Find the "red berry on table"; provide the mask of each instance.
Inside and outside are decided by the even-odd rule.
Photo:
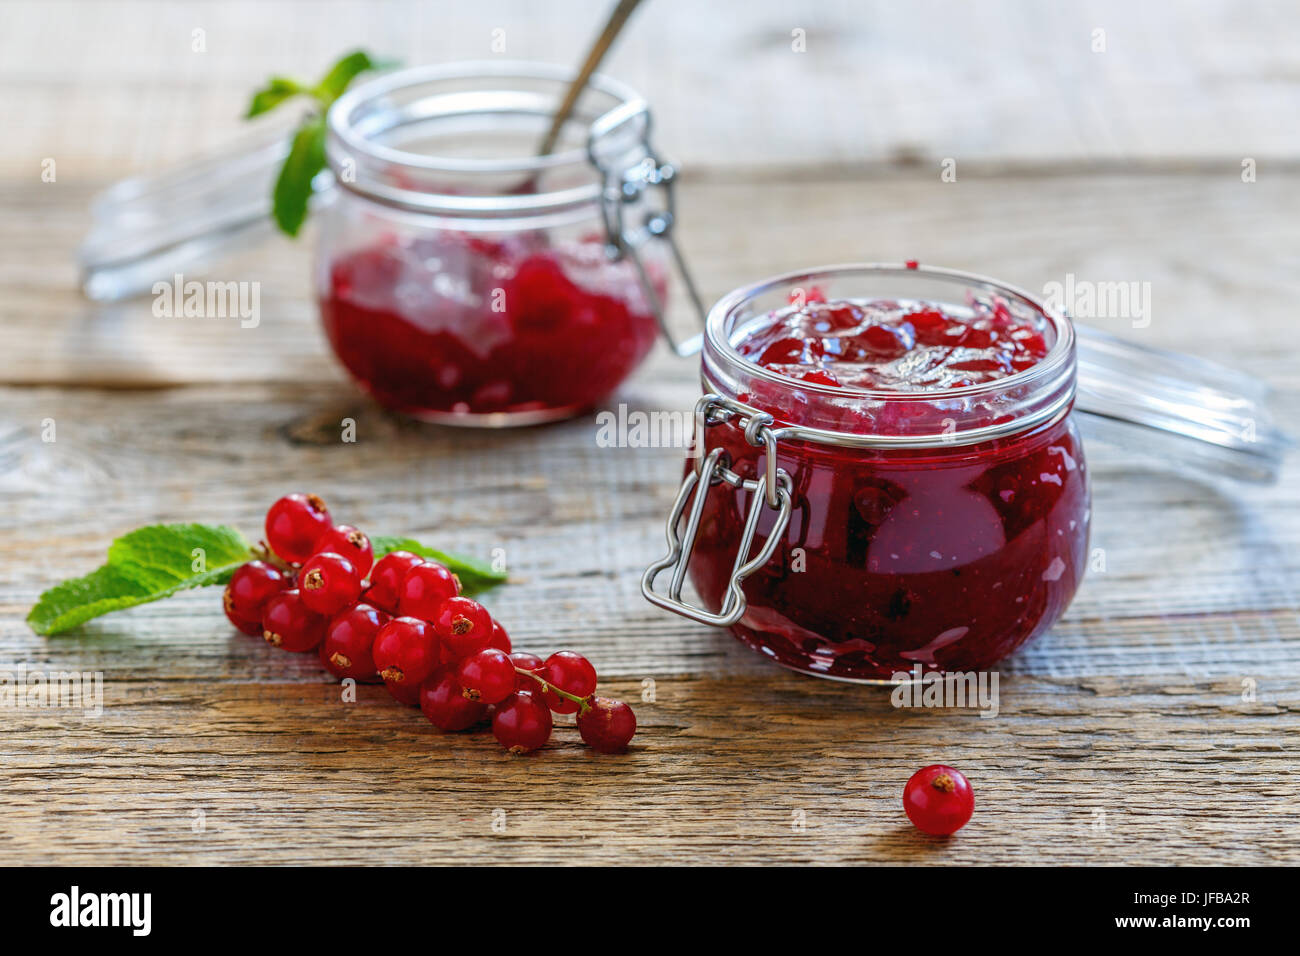
[[[919,770],[908,781],[903,792],[903,803],[907,816],[916,827],[929,834],[946,835],[953,833],[967,823],[972,815],[974,804],[973,792],[967,778],[958,771],[945,765],[932,765]]]
[[[492,636],[492,617],[481,604],[465,597],[452,597],[445,600],[432,620],[437,635],[443,646],[455,660],[460,660],[489,646]]]
[[[544,661],[538,656],[525,652],[512,652],[510,656],[512,663],[516,668],[520,668],[532,672],[540,672],[544,665]],[[535,691],[540,692],[540,684],[531,678],[516,671],[516,683],[517,689]]]
[[[502,651],[508,655],[512,652],[512,643],[506,631],[494,617],[492,624],[492,638],[488,646]]]
[[[223,602],[228,618],[246,633],[260,635],[262,630],[260,624],[262,611],[270,598],[289,586],[288,578],[278,569],[263,561],[256,560],[248,562],[236,569],[226,587]],[[254,630],[243,627],[240,622],[253,625]]]
[[[318,542],[316,548],[317,552],[333,552],[342,555],[351,562],[359,578],[364,578],[370,571],[374,562],[372,545],[368,537],[358,529],[349,525],[337,525],[327,532]]]
[[[495,705],[510,696],[516,689],[516,673],[509,655],[498,649],[489,647],[470,655],[461,661],[456,671],[456,679],[461,686],[466,699]]]
[[[408,551],[393,551],[381,558],[373,565],[370,575],[370,584],[365,594],[366,602],[390,613],[397,613],[399,598],[399,590],[406,575],[412,568],[423,563],[424,559]]]
[[[441,668],[421,685],[419,703],[424,714],[438,729],[452,732],[465,730],[483,721],[487,715],[487,704],[464,698],[463,689],[450,669]]]
[[[420,695],[422,684],[386,682],[384,686],[392,697],[402,705],[410,707],[418,707],[420,703]]]
[[[636,718],[630,706],[622,701],[601,697],[595,697],[589,708],[577,717],[577,727],[584,742],[600,753],[619,753],[626,749],[636,730]]]
[[[586,658],[572,651],[561,651],[551,655],[546,660],[540,676],[549,683],[570,694],[585,699],[594,694],[597,684],[597,672]],[[580,704],[562,697],[547,688],[543,695],[551,710],[561,714],[577,713]]]
[[[322,641],[329,619],[310,610],[303,601],[299,590],[295,588],[279,592],[267,602],[262,614],[263,638],[272,645],[291,652],[304,652],[312,650]]]
[[[459,594],[459,586],[456,578],[446,567],[436,562],[424,562],[411,568],[402,580],[398,593],[398,612],[403,615],[433,621],[444,603]]]
[[[373,660],[377,671],[387,684],[415,686],[427,679],[439,665],[439,647],[433,628],[425,621],[410,617],[397,617],[383,625],[375,636],[372,652]]]
[[[265,522],[266,541],[274,553],[289,563],[301,563],[315,553],[317,544],[333,525],[323,500],[314,495],[292,494],[275,501],[268,511]]]
[[[250,636],[257,636],[263,634],[260,619],[242,618],[234,613],[230,605],[230,599],[228,591],[223,597],[223,608],[229,622],[238,630]]]
[[[335,617],[328,626],[320,650],[321,661],[335,677],[365,680],[375,677],[377,673],[372,654],[373,642],[380,628],[390,620],[390,615],[365,603],[361,603]]]
[[[306,561],[298,575],[299,585],[304,603],[313,611],[331,617],[356,604],[361,592],[360,578],[354,566],[345,556],[332,552],[326,551],[315,554]]]
[[[519,690],[498,706],[493,717],[492,727],[494,735],[500,744],[512,754],[526,754],[543,746],[549,739],[552,730],[553,720],[549,709],[544,702],[530,692]]]

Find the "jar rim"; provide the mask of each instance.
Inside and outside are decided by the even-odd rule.
[[[1068,316],[1024,290],[980,274],[946,268],[900,263],[849,263],[803,269],[771,277],[736,289],[720,298],[708,313],[704,334],[703,375],[706,389],[716,386],[709,376],[711,358],[724,363],[730,371],[827,402],[900,403],[973,402],[1015,392],[1028,398],[1043,396],[1047,399],[1010,421],[947,432],[903,435],[846,432],[835,428],[794,425],[780,429],[786,436],[830,443],[869,446],[888,445],[967,444],[1021,431],[1062,415],[1073,402],[1076,368],[1075,333]],[[730,320],[745,304],[766,293],[833,279],[868,275],[884,277],[939,280],[1014,299],[1041,315],[1055,331],[1055,340],[1042,360],[1029,368],[996,380],[936,392],[830,385],[798,380],[770,370],[741,354],[732,340]]]
[[[511,158],[438,156],[406,150],[376,141],[375,134],[393,129],[397,122],[366,132],[363,121],[375,124],[376,108],[394,93],[444,81],[542,81],[566,87],[575,74],[571,68],[554,64],[525,61],[464,61],[455,63],[415,67],[382,74],[347,91],[330,107],[326,119],[327,134],[326,155],[336,180],[347,189],[386,204],[416,211],[453,215],[548,214],[576,206],[599,203],[603,186],[596,182],[544,192],[461,195],[408,188],[341,175],[346,161],[357,157],[398,170],[426,173],[505,175],[514,174],[525,177],[568,167],[593,168],[588,148],[576,147],[559,152]],[[395,103],[387,108],[395,121],[407,114],[414,120],[480,112],[490,91],[460,90],[433,94],[400,108]],[[645,102],[633,88],[604,74],[594,73],[585,88],[612,99],[614,105],[589,122],[593,128],[614,111]],[[546,95],[518,89],[514,101],[500,103],[495,111],[548,113]]]

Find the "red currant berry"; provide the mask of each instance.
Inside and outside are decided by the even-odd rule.
[[[370,576],[370,584],[364,595],[367,602],[390,613],[396,613],[399,601],[399,591],[404,578],[411,568],[423,563],[423,558],[408,551],[394,551],[379,559],[373,566]]]
[[[354,567],[348,559],[336,553],[327,551],[314,555],[305,563],[298,576],[299,585],[304,603],[313,611],[331,617],[356,604],[361,592],[360,581]]]
[[[454,575],[444,566],[435,562],[425,562],[411,568],[402,580],[398,593],[398,610],[402,615],[433,621],[444,602],[460,593],[458,583]]]
[[[903,805],[908,817],[916,827],[929,834],[940,835],[952,834],[966,824],[972,815],[974,804],[973,792],[966,777],[955,769],[944,765],[932,765],[919,770],[908,781],[903,792]]]
[[[373,550],[369,537],[352,525],[337,525],[322,536],[316,547],[317,552],[333,552],[342,555],[351,562],[359,578],[364,578],[370,571],[374,562]]]
[[[223,597],[223,608],[229,622],[238,630],[245,634],[256,637],[262,633],[260,618],[256,620],[241,618],[231,610],[228,590]]]
[[[494,618],[492,622],[492,638],[488,646],[502,651],[508,655],[512,652],[512,644],[508,634],[504,628]]]
[[[405,706],[416,707],[420,705],[420,695],[422,684],[417,684],[385,682],[385,687],[394,699]]]
[[[372,651],[373,661],[380,676],[389,684],[418,685],[430,676],[439,664],[439,646],[432,627],[425,621],[410,617],[398,617],[384,624],[376,634]]]
[[[498,706],[493,717],[492,728],[497,741],[512,754],[526,754],[543,746],[550,737],[553,721],[549,708],[537,697],[526,691],[520,691],[515,693]]]
[[[250,622],[256,626],[256,630],[246,630],[246,634],[261,634],[260,620],[263,608],[271,597],[288,586],[287,578],[280,570],[265,562],[256,560],[245,563],[234,572],[226,588],[223,603],[228,617],[233,621]]]
[[[622,701],[601,697],[595,697],[589,708],[577,717],[577,727],[584,742],[600,753],[618,753],[624,751],[636,731],[636,718],[630,706]]]
[[[511,695],[516,689],[516,674],[513,662],[505,652],[489,647],[475,653],[461,661],[456,671],[456,678],[462,688],[466,699],[491,704],[499,703]]]
[[[462,659],[488,646],[492,638],[492,620],[490,614],[481,604],[465,597],[451,597],[444,601],[432,623],[443,646],[458,660]]]
[[[380,628],[390,620],[389,614],[363,603],[338,615],[329,623],[320,651],[321,659],[326,668],[337,677],[364,680],[374,678],[377,672],[372,655],[373,642]]]
[[[487,715],[487,704],[470,700],[463,695],[463,689],[450,669],[441,668],[421,685],[419,703],[424,715],[440,730],[453,732],[465,730],[483,721]]]
[[[544,661],[538,656],[525,652],[514,652],[510,656],[513,665],[517,668],[532,672],[540,672],[544,666]],[[520,673],[516,670],[516,685],[518,690],[526,690],[540,693],[541,685],[531,677]]]
[[[317,544],[333,525],[323,500],[313,495],[291,494],[276,501],[267,512],[265,527],[267,543],[280,558],[291,563],[301,563],[315,553]]]
[[[322,641],[328,621],[326,617],[310,610],[303,601],[299,590],[295,588],[279,592],[267,602],[262,615],[263,636],[267,642],[282,649],[294,652],[303,652],[312,650]]]
[[[572,695],[585,699],[595,692],[597,684],[597,672],[585,657],[570,651],[561,651],[551,655],[546,660],[540,676],[552,685]],[[577,703],[562,697],[547,689],[542,696],[551,709],[562,714],[576,713],[580,709]]]

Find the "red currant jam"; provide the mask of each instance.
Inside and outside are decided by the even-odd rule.
[[[491,238],[450,231],[430,231],[417,238],[385,241],[338,255],[328,263],[319,307],[331,347],[350,373],[384,405],[409,414],[441,420],[503,413],[524,423],[578,414],[608,395],[637,367],[655,342],[658,326],[629,262],[609,262],[600,240],[557,240],[541,230]]]
[[[843,435],[910,436],[923,421],[941,437],[923,445],[858,447],[786,436],[777,441],[777,463],[791,478],[792,506],[783,541],[766,564],[742,582],[748,609],[733,630],[746,643],[792,669],[845,679],[887,679],[900,671],[985,669],[1049,628],[1063,614],[1085,571],[1090,503],[1081,444],[1065,401],[1056,413],[1039,416],[1019,430],[1003,399],[1027,390],[1013,378],[1046,358],[1056,331],[1041,316],[1013,315],[997,297],[959,307],[920,301],[873,300],[814,302],[763,316],[731,340],[741,359],[783,376],[751,375],[737,401],[775,416],[774,427],[811,424]],[[721,608],[753,493],[720,481],[709,489],[690,565],[692,580],[709,610]],[[721,444],[733,470],[746,480],[759,477],[764,451],[749,442],[734,420],[707,427],[704,452]],[[995,438],[945,441],[940,423],[952,420],[964,429],[1001,425]],[[775,522],[775,512],[764,508],[753,550],[756,554]]]

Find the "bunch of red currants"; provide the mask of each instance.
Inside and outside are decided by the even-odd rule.
[[[530,753],[547,743],[553,728],[552,712],[575,715],[582,740],[599,753],[623,752],[637,729],[633,711],[625,702],[596,696],[597,673],[586,657],[564,650],[545,658],[513,650],[508,634],[481,604],[461,594],[461,582],[446,566],[407,551],[393,551],[375,561],[370,539],[354,526],[334,524],[324,503],[314,495],[292,494],[277,500],[268,511],[265,524],[267,559],[247,562],[234,572],[222,599],[227,616],[237,629],[291,652],[318,650],[323,665],[336,676],[361,682],[381,679],[396,700],[420,708],[433,724],[444,731],[462,731],[489,720],[497,740],[512,754]]]

